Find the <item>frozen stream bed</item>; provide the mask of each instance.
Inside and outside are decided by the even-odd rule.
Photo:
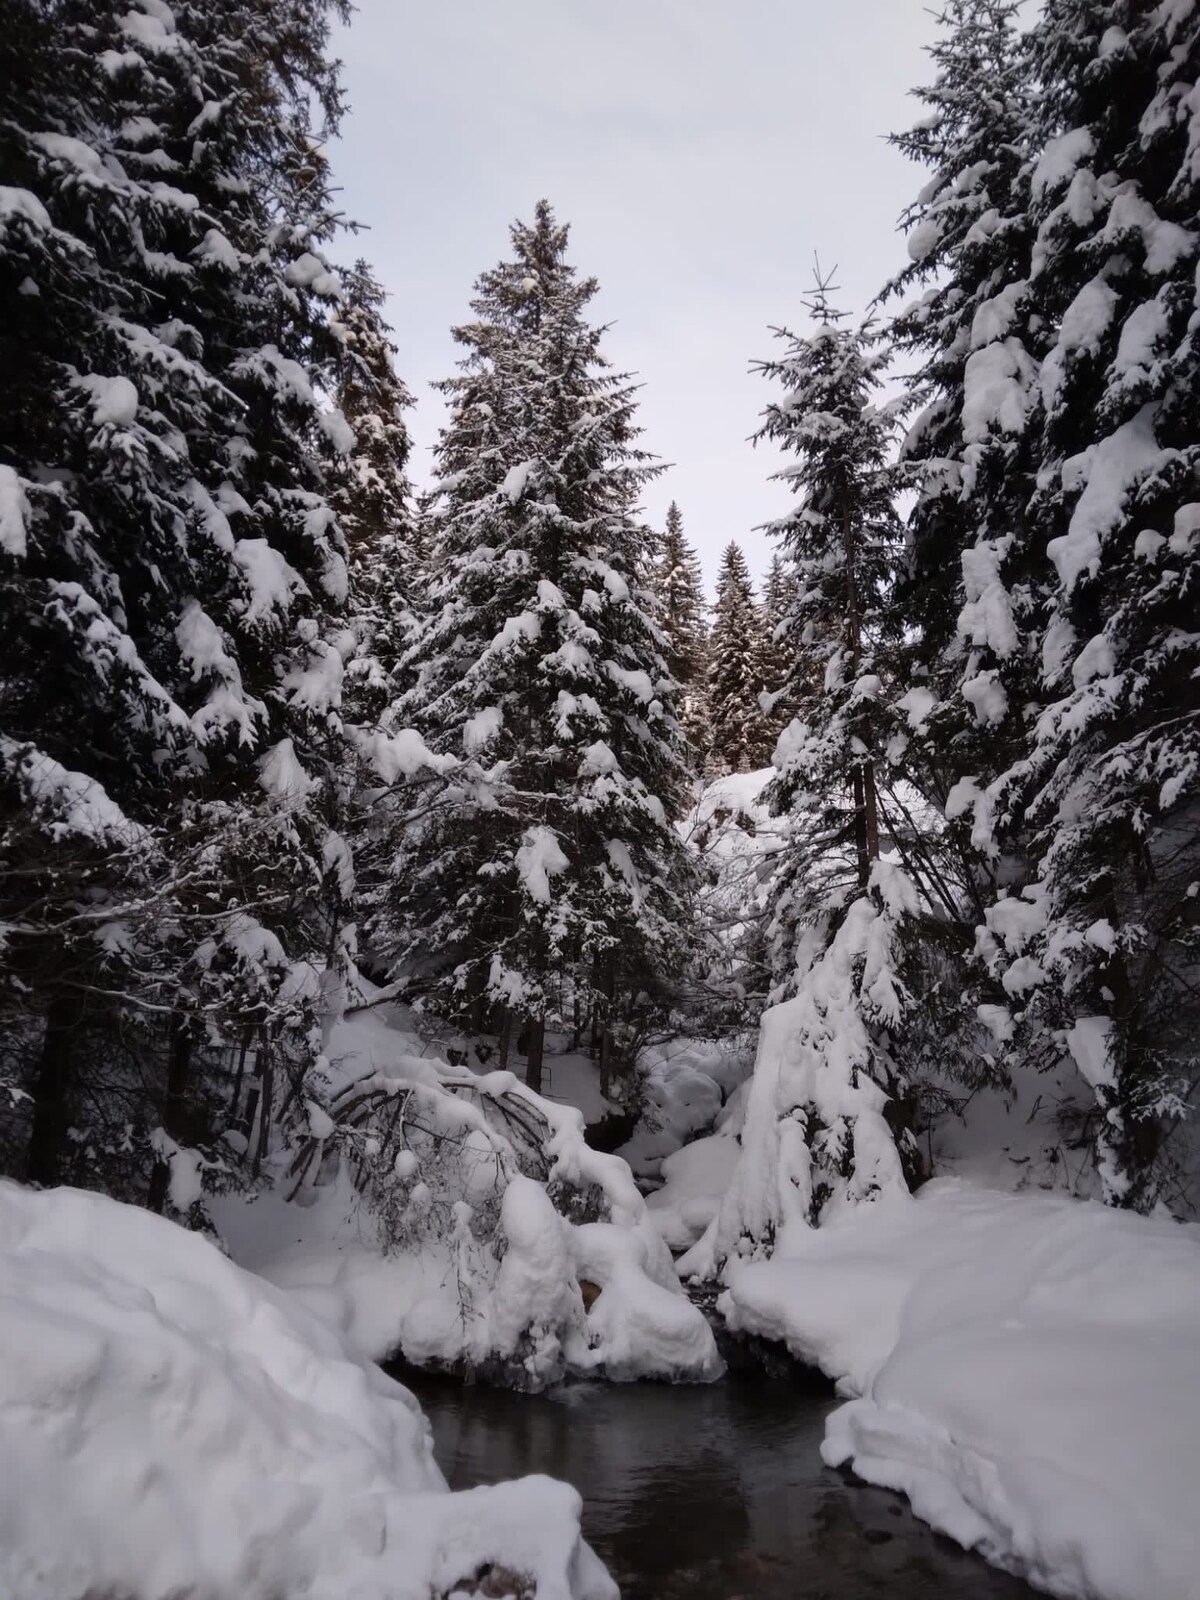
[[[404,1369],[395,1373],[417,1395],[432,1424],[436,1459],[454,1489],[540,1471],[568,1481],[582,1493],[584,1533],[620,1585],[623,1600],[856,1600],[1031,1600],[1034,1591],[962,1550],[915,1519],[898,1496],[849,1481],[821,1463],[820,1448],[832,1395],[803,1381],[741,1372],[708,1386],[574,1384],[534,1397]]]

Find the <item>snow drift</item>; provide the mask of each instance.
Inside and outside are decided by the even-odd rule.
[[[535,1586],[539,1600],[615,1600],[616,1589],[579,1535],[580,1497],[568,1486],[540,1476],[451,1495],[433,1461],[426,1422],[409,1392],[349,1351],[342,1340],[299,1304],[233,1265],[207,1240],[139,1209],[74,1189],[34,1192],[4,1181],[0,1188],[0,1587],[9,1600],[72,1600],[110,1594],[126,1600],[271,1600],[300,1593],[318,1600],[425,1600],[454,1591],[469,1594],[500,1568]]]

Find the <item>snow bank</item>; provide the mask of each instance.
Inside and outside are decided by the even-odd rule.
[[[470,1594],[491,1565],[535,1579],[539,1600],[615,1600],[617,1590],[579,1536],[580,1497],[566,1485],[539,1477],[450,1495],[432,1458],[427,1425],[409,1392],[349,1352],[339,1337],[295,1302],[231,1264],[211,1243],[147,1212],[78,1190],[36,1192],[0,1182],[0,1591],[13,1600],[74,1600],[87,1594],[153,1600],[186,1594],[200,1600],[269,1600],[299,1593],[320,1600],[427,1600],[455,1589]]]
[[[650,1219],[671,1251],[686,1251],[696,1244],[719,1212],[721,1201],[730,1184],[741,1151],[733,1130],[728,1130],[695,1140],[664,1159],[662,1165],[663,1187],[647,1197],[647,1207]]]
[[[845,1213],[819,1229],[789,1228],[773,1260],[731,1265],[721,1307],[733,1328],[783,1341],[797,1357],[820,1366],[854,1396],[829,1418],[823,1454],[831,1465],[849,1464],[861,1478],[907,1493],[916,1513],[961,1543],[1054,1594],[1098,1600],[1195,1600],[1200,1563],[1200,1392],[1194,1367],[1200,1346],[1200,1230],[1057,1196],[1000,1194],[947,1178],[927,1185],[914,1201],[897,1198]]]

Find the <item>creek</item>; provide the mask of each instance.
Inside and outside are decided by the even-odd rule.
[[[943,1538],[915,1518],[899,1496],[855,1482],[823,1465],[819,1451],[826,1413],[837,1401],[807,1374],[740,1370],[708,1386],[573,1383],[536,1397],[393,1366],[390,1370],[417,1395],[431,1422],[436,1456],[453,1489],[537,1472],[572,1482],[583,1498],[583,1530],[629,1600],[1030,1600],[1035,1591]]]

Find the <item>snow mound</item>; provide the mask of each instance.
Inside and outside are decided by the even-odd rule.
[[[683,1037],[644,1050],[638,1062],[643,1078],[644,1105],[641,1120],[628,1142],[617,1152],[639,1177],[657,1177],[663,1169],[665,1160],[711,1129],[722,1111],[724,1100],[746,1077],[750,1064],[749,1053],[739,1045],[716,1040]]]
[[[671,1251],[683,1252],[695,1245],[718,1214],[721,1201],[729,1186],[740,1155],[740,1148],[734,1132],[723,1130],[709,1136],[694,1140],[662,1161],[663,1187],[647,1197],[647,1207],[650,1219]]]
[[[433,1461],[427,1425],[410,1393],[347,1350],[340,1338],[298,1304],[230,1263],[210,1242],[144,1211],[80,1190],[37,1192],[0,1182],[0,1437],[0,1591],[16,1600],[75,1600],[88,1594],[157,1600],[186,1594],[198,1600],[268,1600],[301,1593],[316,1600],[427,1600],[459,1588],[469,1594],[490,1565],[536,1580],[539,1600],[615,1600],[617,1591],[579,1535],[580,1497],[568,1486],[540,1476],[451,1495]]]
[[[840,1216],[818,1230],[789,1229],[773,1260],[731,1265],[721,1308],[736,1329],[784,1341],[795,1355],[837,1378],[852,1398],[829,1417],[823,1454],[830,1465],[849,1464],[862,1479],[905,1492],[917,1514],[956,1540],[1053,1594],[1091,1600],[1195,1600],[1200,1562],[1200,1390],[1194,1378],[1200,1340],[1200,1230],[1054,1195],[1005,1195],[946,1178],[927,1185],[915,1200],[896,1198]]]

